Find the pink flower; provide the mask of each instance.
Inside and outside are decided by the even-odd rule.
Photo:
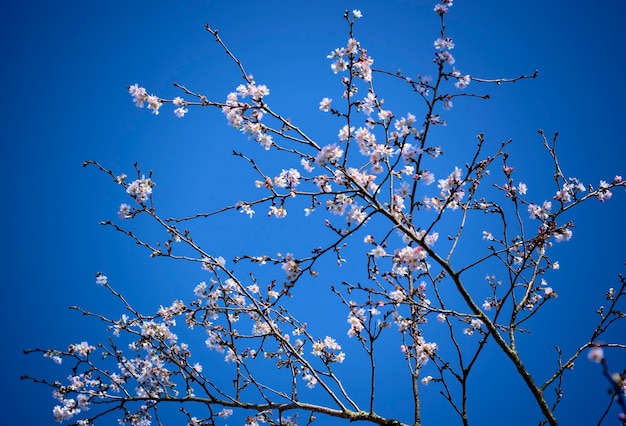
[[[137,83],[128,87],[129,94],[133,97],[133,100],[136,106],[142,108],[144,104],[148,97],[146,90],[142,87],[139,87]]]
[[[401,249],[397,250],[394,256],[394,263],[406,265],[411,271],[415,271],[419,269],[423,266],[422,264],[425,259],[427,254],[421,246],[412,247],[408,246]]]
[[[440,53],[438,52],[435,53],[435,57],[434,62],[440,64],[446,63],[450,65],[452,65],[455,63],[455,59],[452,54],[448,51],[445,51]]]
[[[148,108],[152,110],[154,115],[158,115],[159,113],[159,109],[162,105],[162,103],[158,97],[154,95],[151,95],[147,97]]]
[[[319,105],[319,109],[324,112],[328,112],[330,108],[330,105],[332,101],[332,99],[326,97],[324,98],[323,98]]]
[[[268,216],[273,216],[277,218],[282,218],[286,217],[287,213],[283,206],[278,207],[274,206],[270,206],[270,211],[268,212]]]
[[[557,232],[554,235],[556,243],[557,242],[569,241],[570,240],[572,236],[572,232],[571,230],[567,228]]]
[[[375,247],[377,248],[372,249],[369,253],[371,255],[376,258],[380,258],[381,257],[386,256],[387,253],[385,251],[383,247],[379,246]]]
[[[103,286],[107,284],[108,284],[107,278],[108,277],[99,273],[96,277],[96,283],[99,285]]]
[[[448,50],[453,49],[455,45],[454,44],[451,38],[447,38],[443,39],[444,38],[438,38],[433,44],[435,48],[439,50],[443,50],[448,49]]]
[[[545,220],[550,216],[551,202],[547,201],[543,201],[545,202],[540,206],[533,204],[528,205],[528,210],[531,219],[538,219]]]
[[[324,165],[328,163],[334,163],[343,155],[343,151],[335,144],[331,144],[323,147],[322,148],[316,157],[315,162],[319,165]]]
[[[343,141],[349,138],[349,136],[353,134],[355,130],[355,128],[354,127],[350,127],[346,125],[339,131],[338,136],[339,141]]]
[[[590,361],[598,363],[601,363],[604,359],[603,349],[600,347],[595,346],[597,347],[594,347],[588,352],[587,357]]]
[[[448,13],[449,9],[443,4],[438,4],[434,6],[434,11],[441,15]]]
[[[596,197],[600,202],[604,202],[612,197],[612,194],[609,188],[609,184],[601,179],[600,184],[600,186],[596,195]],[[621,177],[618,176],[620,179],[621,181]]]
[[[471,79],[470,75],[466,75],[462,77],[460,77],[458,78],[456,84],[455,82],[455,87],[459,88],[457,89],[462,89],[466,88],[469,84],[471,80]]]
[[[183,118],[184,116],[188,111],[188,109],[181,107],[178,108],[174,110],[175,115],[179,118]]]

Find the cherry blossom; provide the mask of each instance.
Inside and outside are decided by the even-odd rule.
[[[126,192],[134,198],[137,202],[142,203],[148,200],[149,197],[152,193],[152,189],[156,184],[149,178],[145,178],[145,176],[141,176],[143,177],[134,181],[127,187]]]
[[[36,350],[56,363],[75,362],[65,382],[49,382],[55,391],[54,419],[60,422],[79,416],[75,424],[89,424],[101,414],[89,416],[100,403],[110,403],[122,424],[151,425],[161,401],[205,403],[206,419],[182,411],[189,425],[213,424],[243,408],[247,411],[245,424],[296,424],[297,413],[319,414],[356,421],[395,424],[400,420],[380,416],[372,407],[360,407],[341,383],[343,363],[354,351],[363,350],[372,365],[361,372],[373,380],[382,342],[396,349],[389,362],[405,366],[418,409],[422,386],[436,387],[457,413],[466,413],[466,382],[475,359],[484,352],[497,351],[512,362],[548,424],[556,424],[554,409],[559,401],[549,400],[546,390],[559,392],[564,371],[587,347],[589,359],[607,366],[601,346],[593,346],[597,336],[583,343],[574,356],[558,352],[558,368],[549,382],[538,384],[516,348],[525,342],[517,336],[540,322],[533,317],[547,304],[563,303],[557,296],[559,262],[554,259],[557,244],[572,239],[574,223],[567,215],[587,199],[609,200],[623,184],[620,174],[594,188],[564,175],[553,145],[541,133],[554,167],[547,173],[554,190],[538,184],[529,195],[527,184],[513,178],[524,171],[509,165],[514,155],[482,133],[468,162],[449,155],[448,150],[466,147],[450,143],[443,127],[455,116],[446,111],[467,97],[488,97],[479,93],[458,93],[474,82],[491,82],[460,71],[450,51],[456,47],[445,21],[454,1],[443,0],[433,7],[441,26],[432,45],[434,53],[433,77],[376,69],[372,57],[357,35],[361,10],[346,11],[347,42],[328,54],[343,103],[319,96],[313,105],[336,121],[329,140],[316,140],[316,134],[267,104],[270,88],[255,81],[213,28],[206,27],[241,72],[235,90],[225,90],[218,102],[179,86],[182,97],[160,97],[135,84],[127,88],[137,108],[146,106],[154,116],[169,102],[180,119],[198,105],[221,113],[236,132],[250,139],[251,150],[237,146],[234,153],[251,167],[255,193],[215,210],[179,217],[162,216],[152,201],[154,182],[136,167],[135,181],[88,160],[103,172],[139,204],[119,204],[118,217],[127,221],[102,221],[157,256],[201,265],[203,277],[188,283],[188,297],[164,302],[151,315],[140,313],[98,273],[95,282],[121,301],[126,311],[113,317],[88,313],[106,323],[111,336],[108,344],[73,343],[62,350]],[[287,253],[247,253],[255,244],[248,244],[229,260],[208,253],[191,221],[233,212],[230,220],[249,220],[261,228],[269,217],[286,218],[288,207],[308,216],[303,234],[322,240],[306,250],[294,249],[285,238]],[[291,301],[308,287],[328,292],[344,310],[349,341],[341,344],[328,332],[303,321],[319,314],[319,300],[308,302],[312,315],[295,316]],[[392,101],[378,78],[395,80],[414,94],[414,113],[394,116]],[[623,283],[604,294],[608,302],[598,310],[601,335],[605,318],[618,318],[616,304],[625,293]],[[197,358],[201,351],[226,363],[224,371],[233,371],[232,388],[221,388],[214,375],[220,368]],[[130,226],[145,217],[164,230],[157,238],[146,238]],[[201,332],[200,342],[184,342],[188,329]],[[263,376],[276,367],[276,385]],[[477,229],[476,215],[492,220]],[[344,274],[361,267],[365,270],[356,278]],[[336,401],[332,408],[309,401]],[[490,181],[493,170],[505,182]],[[487,282],[474,281],[485,269]],[[531,77],[490,81],[500,84]],[[96,359],[111,360],[105,369]],[[270,156],[269,162],[249,152]],[[262,268],[245,270],[246,263]],[[462,333],[475,338],[458,340]],[[613,381],[623,387],[623,376]],[[268,215],[254,215],[259,208]]]

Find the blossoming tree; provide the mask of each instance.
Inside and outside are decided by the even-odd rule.
[[[532,399],[537,422],[557,425],[558,407],[564,395],[563,381],[582,355],[600,364],[610,386],[606,409],[597,409],[601,422],[615,403],[623,420],[625,375],[612,373],[603,348],[626,348],[623,343],[603,341],[608,329],[625,316],[619,309],[626,291],[626,279],[620,276],[604,290],[607,302],[574,352],[564,353],[558,346],[552,355],[556,365],[548,375],[535,374],[519,349],[546,305],[557,302],[558,284],[548,285],[549,275],[560,267],[551,254],[555,244],[568,242],[574,233],[571,212],[582,204],[607,202],[625,183],[619,175],[589,185],[563,171],[556,152],[557,135],[549,136],[540,130],[538,136],[553,167],[546,183],[555,186],[550,199],[532,199],[526,184],[519,181],[507,148],[511,141],[494,145],[483,133],[477,136],[474,153],[462,164],[446,164],[445,145],[433,142],[433,128],[445,126],[445,112],[464,97],[488,98],[470,91],[475,83],[502,85],[536,77],[537,73],[506,79],[482,79],[455,68],[454,43],[444,24],[453,0],[443,0],[433,8],[442,25],[434,43],[433,78],[381,70],[357,37],[360,10],[345,11],[349,40],[327,56],[342,88],[332,99],[322,94],[318,109],[337,118],[337,140],[321,142],[268,103],[269,88],[256,82],[213,27],[205,27],[241,72],[242,83],[223,100],[213,100],[182,85],[173,100],[151,94],[137,83],[128,87],[135,104],[157,115],[171,103],[175,115],[182,118],[196,107],[218,108],[225,116],[229,125],[260,145],[266,155],[255,159],[244,152],[234,151],[258,176],[254,183],[262,194],[207,213],[167,218],[156,208],[158,193],[152,173],[144,174],[135,164],[134,178],[111,170],[95,161],[84,162],[110,176],[130,199],[119,206],[118,219],[102,222],[146,249],[150,256],[197,263],[207,277],[187,294],[148,315],[134,308],[102,272],[95,278],[126,311],[116,319],[79,308],[74,308],[105,323],[112,337],[98,344],[76,343],[65,349],[29,349],[71,369],[67,382],[26,377],[51,386],[59,403],[52,409],[56,421],[80,425],[96,424],[108,417],[129,425],[172,424],[170,406],[176,405],[179,425],[224,425],[231,415],[246,425],[336,424],[342,420],[388,425],[422,424],[424,389],[439,394],[450,409],[444,423],[469,425],[481,413],[474,413],[467,397],[479,379],[474,372],[480,359],[493,351],[503,355]],[[194,222],[236,210],[255,220],[273,220],[301,214],[321,228],[310,233],[307,253],[245,253],[230,260],[209,251],[191,229]],[[300,286],[315,285],[342,310],[343,322],[322,332],[310,322],[315,317],[293,309]],[[377,369],[382,362],[399,365],[413,407],[396,415],[378,406],[379,395],[397,388],[386,388]],[[414,112],[392,112],[373,83],[377,78],[395,80],[420,101]],[[133,222],[143,218],[153,221],[162,230],[156,241],[131,231]],[[360,358],[359,376],[364,377],[365,390],[356,391],[346,383],[355,372],[342,366]],[[486,217],[489,225],[479,234],[468,231],[470,224]],[[280,158],[281,172],[267,173],[271,158]],[[250,264],[264,265],[261,273],[251,272]],[[257,210],[273,218],[256,218]]]

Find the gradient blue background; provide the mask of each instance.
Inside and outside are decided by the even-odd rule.
[[[219,112],[192,109],[185,119],[176,119],[167,105],[157,118],[133,105],[125,87],[135,82],[166,98],[180,94],[170,84],[177,81],[220,101],[240,83],[240,75],[203,27],[207,22],[214,26],[258,81],[270,87],[269,103],[319,140],[334,139],[339,124],[317,110],[321,97],[339,98],[338,78],[331,73],[327,53],[347,40],[342,14],[345,9],[360,8],[365,16],[358,23],[356,36],[373,57],[377,68],[402,69],[407,75],[432,74],[432,42],[438,35],[438,18],[432,11],[434,1],[395,1],[237,2],[16,2],[0,15],[4,64],[0,71],[3,83],[2,188],[5,208],[0,209],[4,237],[2,278],[8,329],[3,342],[1,371],[2,424],[53,425],[50,389],[18,380],[22,373],[62,379],[68,372],[47,361],[21,355],[24,348],[60,346],[104,336],[100,323],[82,318],[66,306],[75,305],[112,314],[120,309],[94,282],[95,271],[104,271],[114,286],[148,313],[178,297],[188,298],[201,273],[165,261],[148,259],[146,252],[98,222],[115,216],[119,204],[127,200],[105,175],[80,166],[85,159],[96,159],[113,170],[131,175],[133,162],[155,171],[160,208],[170,216],[205,211],[242,198],[232,193],[255,194],[246,165],[229,155],[232,148],[248,147],[255,156],[264,153],[227,126]],[[446,116],[449,126],[436,134],[444,143],[473,144],[475,135],[484,131],[492,144],[513,137],[512,161],[538,199],[549,174],[536,130],[559,131],[562,166],[587,184],[626,173],[623,135],[626,61],[621,51],[626,37],[622,4],[595,6],[590,2],[506,2],[458,0],[447,18],[448,34],[455,39],[457,67],[465,73],[487,78],[512,77],[539,69],[539,79],[499,87],[472,85],[473,90],[492,93],[490,102],[456,99],[454,109]],[[548,348],[555,342],[570,351],[589,334],[596,307],[623,268],[625,194],[619,192],[605,205],[593,204],[579,210],[573,241],[559,248],[561,269],[549,282],[560,295],[538,332]],[[222,227],[208,220],[199,231],[210,252],[232,259],[242,246],[255,255],[265,242],[272,252],[303,246],[303,238],[285,230],[303,224],[294,210],[285,225],[259,217],[250,222],[242,215],[231,215]],[[528,392],[516,382],[502,383],[510,364],[497,357],[484,374],[484,386],[470,404],[485,417],[473,419],[477,425],[536,425],[536,413],[527,410]],[[597,366],[581,360],[565,389],[567,393],[558,413],[564,424],[591,424],[603,409],[605,384]],[[419,101],[381,92],[393,111],[421,114]],[[380,401],[383,414],[403,411],[403,394],[386,393]],[[449,424],[440,417],[441,398],[432,398],[424,424]],[[615,370],[626,365],[625,355],[610,350],[607,354]],[[534,359],[531,366],[555,365],[553,352]],[[307,315],[323,315],[324,307],[303,306]],[[345,322],[338,323],[335,334],[346,344]],[[611,336],[624,342],[624,327],[619,325]],[[451,144],[446,157],[462,156]],[[546,187],[545,198],[554,190]]]

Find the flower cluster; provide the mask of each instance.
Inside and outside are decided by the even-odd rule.
[[[277,218],[282,218],[286,217],[287,213],[286,209],[282,206],[278,206],[272,205],[269,209],[268,216],[273,216]]]
[[[328,164],[333,164],[337,162],[339,158],[343,155],[343,150],[338,147],[337,144],[330,144],[323,147],[316,156],[315,161],[318,165],[322,166]]]
[[[586,190],[585,186],[579,181],[575,178],[570,178],[568,182],[563,184],[561,189],[557,191],[553,199],[562,203],[569,203],[574,198],[576,198],[579,192],[585,192]]]
[[[445,65],[454,65],[456,61],[450,51],[455,47],[455,45],[452,39],[448,37],[444,38],[440,37],[433,42],[433,45],[436,49],[433,61],[440,66],[440,70]],[[455,69],[447,75],[456,79],[455,87],[462,90],[468,86],[471,80],[471,75],[462,75],[459,70]],[[453,3],[453,0],[444,0],[439,4],[435,5],[434,11],[440,15],[442,15],[448,12]],[[452,103],[450,98],[444,98],[444,108],[448,109],[452,107]],[[418,86],[418,88],[422,88],[423,92],[426,92],[426,85],[421,82]]]
[[[477,318],[474,318],[470,320],[470,327],[463,330],[463,333],[469,336],[473,335],[474,331],[476,330],[480,330],[480,328],[484,325],[483,321]]]
[[[153,114],[158,115],[160,107],[163,105],[163,102],[168,102],[154,95],[148,95],[146,89],[143,87],[138,86],[138,84],[134,84],[128,87],[128,92],[133,98],[135,105],[140,108],[143,108],[146,102],[148,106],[148,109],[152,110]],[[188,104],[180,97],[176,97],[170,102],[179,107],[174,110],[174,114],[181,119],[189,110],[184,107]]]
[[[312,354],[320,357],[326,362],[335,362],[342,363],[345,359],[345,353],[341,352],[337,354],[333,352],[336,351],[341,350],[341,346],[337,343],[335,339],[331,338],[330,336],[326,336],[324,340],[319,339],[319,340],[313,343]]]
[[[298,186],[300,182],[301,175],[297,169],[292,168],[288,170],[283,169],[281,173],[273,179],[274,185],[281,188],[294,188]]]
[[[53,394],[54,398],[59,401],[62,405],[56,405],[53,409],[53,415],[56,421],[60,423],[73,417],[79,414],[83,411],[89,410],[90,400],[90,395],[93,395],[102,384],[100,380],[94,378],[88,373],[82,374],[73,374],[68,377],[68,384],[56,390]],[[76,393],[76,398],[69,398],[65,397],[70,393]],[[78,424],[81,424],[79,420]]]
[[[562,228],[558,230],[553,233],[556,242],[561,242],[570,240],[573,234],[572,230],[568,228]]]
[[[441,198],[435,197],[424,197],[424,205],[428,208],[433,208],[439,212],[445,208],[455,210],[459,208],[465,195],[465,190],[461,188],[466,184],[461,178],[461,171],[457,166],[455,169],[446,179],[439,179],[438,183],[438,187],[441,191],[440,194]],[[432,178],[427,175],[427,182]]]
[[[332,71],[336,74],[350,69],[353,76],[359,77],[367,82],[371,82],[372,76],[372,67],[374,60],[368,56],[366,50],[360,46],[359,42],[353,38],[350,38],[347,43],[346,47],[336,48],[326,57],[335,61],[331,64]]]
[[[309,372],[304,372],[302,377],[305,382],[306,382],[306,386],[311,389],[315,387],[315,386],[318,382],[317,378],[316,378]]]
[[[155,348],[150,348],[144,356],[128,359],[124,359],[118,364],[124,378],[134,378],[137,382],[135,389],[137,396],[141,398],[146,397],[155,397],[165,394],[167,387],[172,388],[176,386],[171,380],[171,373],[167,368],[163,355],[159,353]]]
[[[137,107],[143,108],[145,102],[155,115],[159,115],[159,109],[162,105],[162,101],[158,97],[154,95],[148,95],[146,89],[137,85],[139,84],[134,84],[130,86],[129,85],[128,90],[132,97],[134,102]]]
[[[376,176],[368,173],[364,171],[361,171],[353,167],[349,167],[347,170],[347,175],[356,183],[360,186],[371,190],[375,191],[379,188],[374,182],[376,180]]]
[[[252,80],[246,85],[239,85],[235,92],[230,92],[222,109],[230,125],[253,138],[267,150],[269,150],[273,143],[273,137],[267,132],[267,128],[261,122],[264,114],[262,110],[263,102],[263,98],[270,93],[268,88],[264,85],[258,85]],[[248,96],[253,103],[249,104],[242,101]],[[247,115],[246,114],[250,109],[251,113]]]
[[[131,208],[131,206],[125,203],[121,203],[119,208],[118,211],[118,217],[119,217],[123,219],[128,219],[132,217]]]
[[[287,275],[287,279],[291,281],[295,279],[298,275],[300,271],[299,265],[298,264],[291,253],[286,253],[282,268]]]
[[[367,215],[364,210],[363,207],[355,204],[350,207],[351,208],[346,217],[348,224],[360,224],[366,221]]]
[[[461,90],[465,88],[469,85],[471,80],[471,76],[469,75],[461,75],[460,71],[456,70],[455,70],[450,74],[457,79],[455,86],[456,87]]]
[[[326,97],[324,98],[323,98],[319,105],[319,109],[324,112],[328,112],[330,110],[330,106],[332,101],[332,99]]]
[[[73,344],[69,345],[68,350],[69,354],[76,354],[80,356],[85,357],[95,350],[95,348],[93,345],[89,345],[86,341],[84,341],[78,344]]]
[[[107,284],[108,283],[107,278],[108,277],[100,273],[99,272],[96,276],[96,284],[103,286]]]
[[[354,201],[352,197],[347,196],[344,194],[337,194],[331,201],[330,199],[326,201],[326,206],[327,210],[336,215],[342,215],[347,211],[348,207],[352,205]]]
[[[402,117],[394,121],[394,126],[395,130],[391,132],[391,137],[397,140],[404,138],[412,134],[419,136],[418,130],[413,126],[416,121],[416,116],[408,112],[406,117]],[[409,146],[410,148],[410,144],[404,144]]]
[[[599,188],[597,192],[596,198],[601,202],[603,202],[611,198],[612,194],[609,188],[609,184],[605,181],[601,180],[600,183]]]
[[[247,214],[251,219],[255,213],[255,212],[250,204],[240,201],[236,204],[236,208],[240,211],[239,212]]]
[[[81,412],[77,402],[73,399],[61,399],[62,405],[56,405],[53,409],[53,414],[55,421],[60,423],[73,417]]]
[[[423,365],[426,364],[429,359],[433,357],[435,352],[438,348],[437,344],[433,342],[426,342],[422,336],[418,336],[415,342],[416,353],[418,361]]]
[[[602,347],[596,346],[595,346],[588,352],[587,356],[589,360],[597,363],[601,363],[604,359],[604,353]]]
[[[449,50],[454,48],[454,44],[452,43],[452,39],[443,40],[440,38],[434,41],[434,47],[440,51],[435,51],[435,57],[434,62],[440,65],[446,64],[451,65],[455,64],[455,59]]]
[[[544,201],[541,206],[534,204],[529,204],[528,209],[529,214],[531,219],[537,219],[545,221],[551,214],[552,203],[548,201]]]
[[[362,308],[357,308],[355,303],[351,301],[351,308],[348,317],[347,321],[350,326],[347,333],[349,337],[359,336],[364,327],[364,322],[366,319],[365,315],[365,310]]]
[[[453,0],[442,0],[440,4],[435,5],[434,10],[436,12],[441,15],[442,15],[449,12],[449,7],[452,7],[453,3]]]
[[[427,254],[421,246],[406,246],[406,247],[396,250],[393,257],[393,272],[400,276],[406,276],[410,272],[426,269],[426,261]]]
[[[152,193],[152,188],[157,185],[149,178],[145,178],[145,176],[141,176],[143,177],[134,181],[127,187],[126,192],[134,198],[137,202],[142,203],[148,200],[149,197]]]

